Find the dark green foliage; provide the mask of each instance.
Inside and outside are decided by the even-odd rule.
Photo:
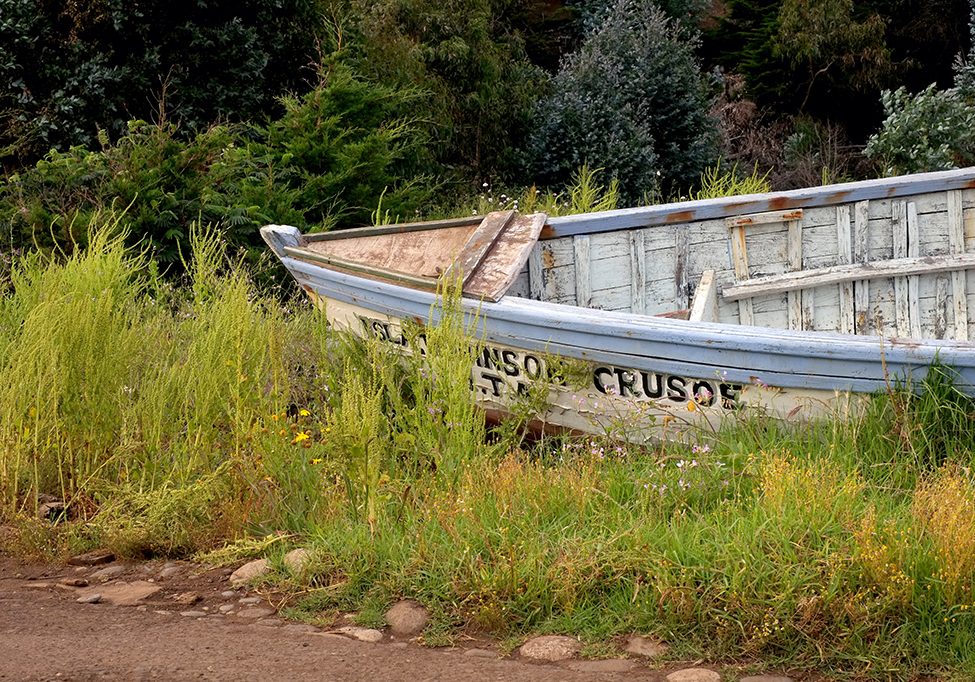
[[[304,67],[314,60],[316,35],[322,22],[317,0],[258,0],[242,3],[225,0],[173,0],[167,3],[144,0],[96,0],[64,3],[51,0],[0,0],[0,156],[8,170],[35,160],[52,148],[64,150],[73,145],[95,146],[97,129],[105,129],[113,140],[124,132],[128,119],[176,120],[187,135],[221,120],[245,120],[273,110],[276,97],[291,88],[307,90]]]
[[[405,216],[417,209],[429,190],[413,179],[416,160],[423,157],[423,128],[400,114],[413,98],[407,93],[361,81],[343,67],[335,67],[309,95],[285,100],[286,114],[266,127],[216,126],[183,140],[175,126],[132,122],[126,136],[96,152],[75,146],[66,152],[52,152],[43,160],[0,184],[0,222],[4,227],[3,242],[17,248],[32,244],[70,248],[87,234],[92,217],[105,207],[128,208],[124,220],[133,238],[151,247],[155,258],[169,267],[180,262],[192,223],[213,224],[234,247],[261,247],[257,228],[266,223],[286,223],[312,229],[365,223],[381,199],[391,214]]]
[[[667,17],[657,6],[644,0],[617,0],[601,27],[590,35],[579,51],[569,57],[553,81],[553,93],[537,107],[527,162],[531,177],[546,185],[564,184],[575,170],[584,164],[604,169],[607,174],[618,178],[623,202],[633,204],[649,193],[669,194],[691,186],[715,158],[713,122],[708,115],[709,98],[705,82],[694,57],[695,37],[689,30]]]
[[[482,0],[349,0],[341,11],[353,34],[345,47],[361,73],[383,83],[422,90],[427,96],[415,105],[416,114],[434,123],[433,147],[439,161],[447,165],[466,167],[476,173],[484,173],[506,164],[510,150],[518,146],[535,96],[543,79],[542,72],[528,61],[520,31],[502,15],[510,3]]]

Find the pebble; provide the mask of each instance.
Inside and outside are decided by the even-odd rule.
[[[172,597],[177,604],[191,605],[203,600],[202,596],[195,592],[188,591],[186,592],[178,593]]]
[[[334,633],[348,636],[363,642],[380,642],[383,638],[383,633],[379,630],[354,626],[344,626],[333,631]]]
[[[152,612],[159,615],[167,616],[171,616],[175,613],[171,611],[161,610],[155,610]]]
[[[319,632],[318,628],[312,625],[303,623],[291,623],[284,626],[283,631],[294,634],[310,634]]]
[[[240,585],[251,581],[264,575],[270,571],[270,564],[267,559],[259,559],[248,562],[229,575],[229,580],[232,585]]]
[[[61,584],[71,587],[86,587],[90,584],[88,580],[83,578],[66,578],[61,581]]]
[[[689,668],[676,671],[669,674],[665,678],[667,682],[721,682],[721,675],[714,671],[702,668]]]
[[[102,602],[102,595],[97,593],[96,593],[78,597],[75,602],[86,604],[96,604]]]
[[[226,614],[231,612],[235,609],[235,605],[231,604],[224,604],[218,607],[219,612]]]
[[[638,665],[635,661],[627,659],[601,659],[599,660],[577,661],[569,663],[567,667],[572,670],[579,672],[592,673],[620,673],[630,671]]]
[[[465,656],[477,658],[487,658],[496,659],[500,655],[496,652],[491,650],[476,648],[465,650],[463,654]]]
[[[238,617],[250,619],[257,619],[275,615],[275,610],[267,608],[255,607],[248,607],[240,610],[237,614]]]
[[[572,658],[581,648],[580,642],[572,637],[557,635],[547,635],[533,638],[524,643],[519,649],[519,653],[524,657],[532,659],[553,662]]]
[[[401,600],[394,605],[385,613],[385,619],[390,627],[391,632],[394,636],[407,637],[419,635],[430,621],[429,611],[417,602],[412,600]]]
[[[253,624],[267,627],[279,627],[283,625],[283,621],[277,618],[262,618],[258,620]]]
[[[158,579],[167,579],[173,577],[177,575],[181,572],[179,566],[171,565],[173,566],[164,566],[158,574]]]
[[[245,605],[252,605],[256,604],[261,603],[262,599],[255,597],[246,597],[238,600],[238,603]]]
[[[628,639],[624,650],[628,653],[649,658],[652,658],[664,655],[668,651],[669,647],[665,644],[654,639],[648,637],[637,635],[632,635]]]
[[[206,617],[208,614],[205,612],[198,610],[189,610],[185,611],[180,611],[179,614],[185,617]]]
[[[238,592],[230,590],[226,590],[226,591],[221,592],[221,597],[226,598],[233,598],[238,596]]]
[[[125,572],[126,568],[124,565],[116,565],[108,566],[91,574],[90,578],[94,580],[96,579],[105,582],[113,579]]]

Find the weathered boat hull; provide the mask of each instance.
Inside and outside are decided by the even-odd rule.
[[[480,261],[504,265],[506,288],[496,301],[466,297],[462,303],[488,353],[472,369],[476,399],[488,409],[503,410],[524,383],[545,382],[544,357],[553,355],[583,364],[587,378],[576,386],[551,385],[546,423],[596,433],[621,426],[636,438],[685,425],[715,424],[727,415],[758,406],[778,417],[801,418],[849,407],[852,397],[920,381],[935,361],[954,368],[958,389],[975,396],[975,346],[968,339],[975,315],[968,315],[968,300],[975,295],[975,259],[967,246],[975,237],[975,169],[799,191],[548,219],[520,218],[521,236],[508,261],[474,236]],[[324,306],[331,323],[354,332],[401,344],[399,328],[403,320],[437,321],[436,291],[329,262],[327,250],[290,227],[264,227],[265,238],[300,285]],[[355,254],[353,236],[339,255]],[[614,306],[617,288],[628,299]],[[687,320],[670,316],[682,307]],[[531,250],[532,233],[542,238]]]

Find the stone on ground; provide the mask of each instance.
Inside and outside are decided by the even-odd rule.
[[[162,567],[158,574],[158,579],[167,579],[178,575],[181,571],[180,565],[168,563]]]
[[[283,559],[283,563],[292,574],[299,575],[303,574],[310,564],[312,559],[311,553],[307,550],[302,548],[298,548],[291,551],[286,554]]]
[[[68,564],[74,566],[92,566],[109,563],[115,560],[115,555],[111,552],[100,550],[74,556],[68,560]]]
[[[223,604],[218,607],[219,612],[226,614],[233,611],[236,605],[230,604]]]
[[[116,564],[101,569],[91,574],[90,579],[106,582],[115,578],[125,573],[126,567],[122,565]]]
[[[669,648],[667,645],[652,638],[638,635],[632,635],[627,640],[624,650],[628,653],[649,658],[661,656],[667,652]]]
[[[355,626],[343,626],[331,632],[350,637],[360,641],[374,643],[383,640],[383,634],[380,630]]]
[[[386,612],[385,617],[393,636],[408,637],[419,635],[427,625],[430,619],[427,609],[417,602],[412,600],[401,600],[395,604]]]
[[[721,675],[714,671],[703,668],[689,668],[676,671],[669,674],[665,678],[667,682],[721,682]]]
[[[130,583],[121,581],[117,581],[104,585],[88,588],[79,592],[79,597],[86,597],[95,594],[99,594],[102,601],[118,606],[134,606],[139,605],[141,601],[159,592],[161,588],[157,585],[144,581],[134,581]]]
[[[197,610],[189,610],[185,611],[181,611],[179,615],[186,617],[194,617],[196,618],[205,617],[209,614],[203,611]]]
[[[86,587],[89,585],[89,581],[83,578],[66,578],[61,580],[61,584],[70,587]]]
[[[76,600],[78,603],[95,604],[102,602],[102,596],[97,593],[86,595],[77,598]]]
[[[185,592],[179,593],[172,597],[177,604],[186,605],[191,605],[203,600],[203,597],[197,593],[192,591]]]
[[[270,568],[270,564],[267,559],[257,559],[244,564],[232,573],[229,578],[230,583],[235,586],[243,584],[262,576],[269,572]]]
[[[533,638],[524,643],[519,650],[520,656],[536,660],[553,662],[565,660],[573,657],[581,648],[581,643],[573,637],[555,635],[547,635]]]
[[[276,613],[273,609],[257,607],[248,607],[240,610],[236,615],[241,618],[256,619],[262,618],[274,615]]]
[[[238,603],[244,605],[253,605],[261,603],[262,599],[258,597],[245,597],[238,600]]]
[[[630,671],[638,665],[635,661],[627,659],[603,659],[600,660],[576,661],[568,664],[568,668],[577,672],[596,673],[620,673]]]

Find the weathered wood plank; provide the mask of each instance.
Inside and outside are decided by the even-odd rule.
[[[459,276],[466,285],[472,278],[492,247],[515,217],[515,210],[495,212],[488,214],[468,238],[461,251],[446,273],[448,277]]]
[[[298,229],[292,226],[276,225],[269,225],[261,228],[260,233],[263,240],[279,258],[285,257],[285,249],[289,247],[301,247],[304,243],[304,238]]]
[[[802,271],[802,232],[801,223],[796,220],[790,220],[787,224],[787,255],[789,271]],[[799,330],[806,328],[802,302],[803,292],[798,290],[788,292],[788,329]]]
[[[949,249],[952,254],[960,254],[965,252],[965,231],[963,211],[962,193],[959,189],[947,192],[947,208]],[[951,274],[954,326],[953,337],[957,340],[968,340],[968,304],[966,290],[966,274],[962,272],[955,272]]]
[[[647,310],[646,271],[646,255],[644,230],[635,230],[628,233],[630,252],[630,310],[635,314],[645,314]]]
[[[530,215],[513,215],[503,230],[492,243],[470,276],[465,276],[463,291],[466,296],[494,301],[505,295],[516,279],[528,260],[537,243],[539,234],[547,218],[546,214],[534,214]],[[473,262],[474,256],[467,262]]]
[[[919,305],[919,275],[910,275],[907,279],[909,319],[909,335],[913,338],[921,338],[921,317]],[[915,202],[907,202],[907,256],[917,258],[920,254],[920,241],[919,236],[917,206]]]
[[[897,201],[892,204],[891,231],[893,242],[893,256],[894,260],[906,258],[908,254],[907,233],[907,201]],[[896,334],[901,337],[908,337],[910,333],[910,318],[909,298],[906,275],[906,273],[894,278]]]
[[[851,230],[851,220],[850,209],[847,205],[837,207],[836,212],[837,241],[838,249],[838,264],[853,264],[853,248]],[[839,329],[842,333],[853,334],[855,330],[855,315],[854,286],[853,282],[840,282],[839,287],[839,304],[840,310]]]
[[[372,226],[303,235],[306,242],[315,242],[352,239],[356,238],[415,232],[455,227],[479,225],[484,220],[486,216],[472,216],[461,218],[454,218],[431,221]]]
[[[717,298],[717,288],[714,270],[705,270],[695,291],[688,320],[694,321],[719,322]]]
[[[929,256],[896,259],[843,266],[836,266],[756,278],[723,289],[722,294],[724,299],[734,301],[753,296],[777,293],[861,279],[873,279],[956,271],[975,268],[975,252],[953,255]]]
[[[573,238],[576,304],[581,307],[588,307],[592,304],[590,238],[584,234]]]
[[[948,277],[942,275],[937,278],[936,285],[936,300],[934,305],[935,319],[933,332],[934,338],[941,339],[946,338],[948,332],[949,286],[949,281]]]
[[[870,201],[860,201],[855,204],[854,213],[854,230],[853,257],[851,263],[865,264],[868,260],[869,228],[869,219]],[[869,309],[869,283],[866,279],[854,282],[855,333],[860,334],[869,333],[872,322]]]
[[[674,275],[677,294],[676,307],[680,309],[689,308],[689,281],[688,274],[689,252],[688,229],[686,225],[680,225],[675,228],[675,264]]]
[[[545,277],[542,259],[542,249],[537,245],[532,250],[529,256],[528,264],[529,294],[530,298],[534,300],[543,300],[545,295]]]
[[[780,223],[794,221],[801,221],[803,217],[803,208],[781,211],[774,211],[744,215],[735,216],[726,219],[726,225],[729,227],[749,226],[773,223]]]
[[[749,270],[747,252],[745,228],[740,226],[731,229],[730,233],[731,237],[732,257],[736,280],[742,282],[749,279]],[[739,303],[739,316],[740,324],[750,326],[754,324],[754,318],[752,301],[744,297]]]

